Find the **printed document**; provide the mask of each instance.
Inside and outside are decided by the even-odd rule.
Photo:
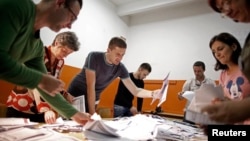
[[[161,104],[166,101],[167,96],[167,92],[169,84],[169,79],[168,79],[170,72],[169,72],[163,81],[162,87],[161,88],[160,93],[162,96],[159,100],[159,102],[157,106],[158,107],[160,107]],[[156,99],[153,98],[151,104],[153,104]]]
[[[91,117],[92,120],[93,118],[93,121],[88,121],[84,126],[85,130],[88,130],[99,133],[111,136],[119,137],[120,136],[116,133],[117,131],[117,130],[105,124],[103,120],[102,121],[100,115],[97,115],[95,112]]]
[[[201,113],[201,109],[205,106],[212,104],[212,101],[216,99],[220,99],[222,100],[224,99],[224,95],[223,90],[221,86],[215,86],[212,84],[203,84],[199,89],[194,91],[194,97],[191,102],[186,111],[186,119],[192,121],[196,123],[203,124],[215,124],[215,122],[210,120],[208,116],[204,113]]]
[[[76,97],[73,99],[73,101],[72,105],[78,110],[81,112],[85,112],[86,111],[85,106],[85,100],[84,95]]]

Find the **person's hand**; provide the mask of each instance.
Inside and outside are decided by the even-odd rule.
[[[63,92],[63,96],[68,102],[72,104],[73,102],[74,96],[71,95],[71,94],[64,90]]]
[[[179,92],[178,94],[178,98],[179,100],[183,100],[184,98],[182,95],[185,93],[183,92]]]
[[[46,123],[48,124],[52,124],[56,122],[57,115],[56,117],[57,114],[53,111],[51,110],[47,111],[44,113],[44,118]]]
[[[204,134],[207,135],[208,135],[208,125],[198,125],[198,127],[202,129]]]
[[[214,104],[220,103],[224,101],[224,99],[216,98],[212,100],[211,103]]]
[[[130,109],[130,111],[132,114],[133,115],[139,114],[138,113],[137,108],[132,106]]]
[[[85,113],[77,112],[76,114],[71,117],[71,119],[78,123],[82,125],[84,125],[90,120],[92,119],[90,119],[91,115],[89,113]]]
[[[161,99],[163,94],[161,93],[161,89],[157,89],[157,90],[152,91],[152,95],[153,99]]]
[[[38,87],[42,89],[44,91],[52,96],[56,96],[54,95],[58,93],[61,93],[59,92],[63,90],[65,85],[64,82],[50,75],[44,74],[39,84],[38,83]]]
[[[248,111],[250,107],[250,98],[248,98],[241,101],[227,101],[217,102],[214,104],[208,105],[201,109],[201,112],[206,113],[209,115],[210,119],[211,119],[218,122],[227,123],[231,124],[234,123],[243,121],[250,117],[250,115]]]
[[[66,99],[69,103],[73,103],[74,96],[72,96],[69,92],[67,96],[66,95]]]

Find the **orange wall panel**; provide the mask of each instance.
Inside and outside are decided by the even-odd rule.
[[[186,101],[184,100],[180,101],[177,96],[178,92],[180,92],[182,89],[182,85],[184,84],[185,80],[170,80],[168,89],[167,93],[167,97],[165,102],[161,105],[161,107],[164,112],[182,115],[183,113],[183,109],[185,106]],[[111,83],[103,92],[101,96],[101,100],[98,107],[113,108],[113,103],[114,99],[117,89],[119,81],[119,79],[117,79]],[[145,80],[145,89],[152,90],[160,89],[162,85],[162,80]],[[154,111],[159,101],[160,100],[157,100],[151,105],[152,98],[145,98],[143,104],[142,110],[145,111]],[[133,102],[133,105],[136,106],[136,97]]]
[[[0,103],[5,104],[7,100],[8,96],[10,93],[10,92],[14,87],[14,85],[8,82],[1,80],[0,81]]]
[[[66,91],[70,83],[75,76],[76,75],[82,70],[79,68],[74,67],[66,65],[64,65],[64,66],[61,73],[60,78],[60,79],[64,81],[65,85],[65,87]]]
[[[179,101],[177,95],[182,89],[182,85],[184,84],[185,80],[170,80],[168,89],[166,101],[161,105],[163,111],[169,113],[178,114],[182,115],[183,113],[183,109],[185,106],[186,101],[185,100]],[[101,96],[101,100],[98,106],[99,107],[109,108],[113,109],[113,104],[114,98],[117,90],[119,79],[120,78],[117,78],[104,90]],[[65,89],[67,89],[71,81],[77,73],[81,72],[81,68],[72,67],[72,66],[65,65],[63,68],[62,73],[60,79],[64,81],[65,83]],[[14,86],[14,85],[4,81],[0,80],[0,93],[1,91],[0,102],[2,103],[6,103],[7,98],[11,90]],[[163,80],[145,80],[145,89],[151,90],[160,89],[162,85]],[[143,104],[143,106],[142,110],[145,111],[154,111],[158,102],[158,100],[156,100],[151,106],[151,98],[145,98]],[[136,97],[132,104],[136,105]],[[218,83],[218,81],[215,82]]]

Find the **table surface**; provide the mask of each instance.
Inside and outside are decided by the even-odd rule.
[[[94,140],[98,140],[103,139],[111,141],[130,141],[131,139],[122,138],[112,137],[105,135],[93,132],[94,131],[90,131],[86,130],[88,131],[74,132],[60,132],[67,135],[72,136],[80,140],[85,141]],[[174,116],[164,116],[165,113],[160,113],[162,114],[156,114],[160,116],[163,115],[162,117],[166,119],[167,120],[171,120],[171,121],[175,120],[182,121],[182,119],[178,118],[174,118]],[[197,140],[202,141],[207,141],[207,139],[197,137],[189,140],[192,141]],[[111,120],[114,118],[103,118],[103,120]],[[147,114],[146,112],[145,114]]]

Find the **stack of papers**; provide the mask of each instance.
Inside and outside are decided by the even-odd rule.
[[[106,125],[102,119],[101,121],[101,117],[95,113],[94,113],[91,118],[92,119],[94,120],[92,121],[88,121],[84,126],[85,130],[88,130],[99,133],[111,136],[115,136],[118,137],[120,136],[116,133],[117,131],[116,129],[111,127],[111,126]]]
[[[186,110],[186,114],[185,118],[190,121],[192,121],[199,124],[221,124],[223,123],[218,123],[209,119],[208,115],[204,113],[201,113],[201,109],[205,106],[212,104],[212,101],[216,99],[220,99],[222,100],[224,99],[224,95],[223,90],[221,86],[215,86],[211,84],[203,84],[198,90],[194,91],[194,97]]]
[[[29,119],[23,118],[0,118],[0,141],[38,141],[36,140],[43,141],[59,140],[68,141],[80,141],[79,139],[75,138],[72,136],[65,135],[55,131],[54,132],[54,129],[47,128],[50,127],[55,126],[59,126],[63,124],[64,123],[49,124],[45,124],[48,126],[44,126],[40,128],[38,126],[39,123],[35,122],[30,122]],[[66,127],[68,128],[71,126],[69,125]]]
[[[35,126],[39,124],[36,122],[30,122],[30,120],[26,118],[0,118],[0,132],[3,131],[5,131],[18,128],[23,127],[33,127]]]
[[[68,136],[57,132],[50,129],[42,128],[34,129],[23,127],[19,128],[18,128],[1,132],[0,136],[0,140],[3,141],[39,141],[50,141],[54,140],[69,141],[80,141],[80,140],[72,136]]]

